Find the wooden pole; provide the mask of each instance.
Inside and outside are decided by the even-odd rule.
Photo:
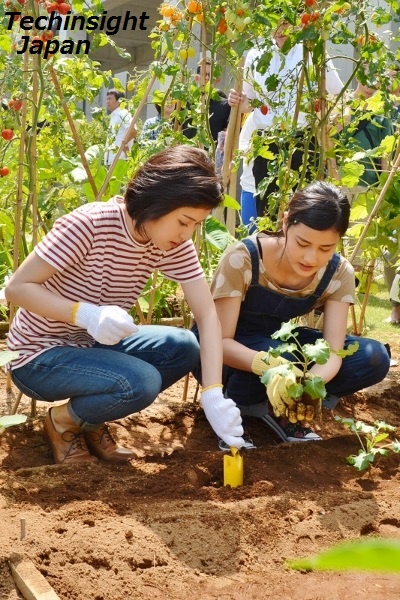
[[[97,195],[97,188],[88,163],[75,123],[70,112],[66,101],[64,97],[63,92],[56,73],[53,67],[49,66],[49,72],[55,88],[57,92],[68,121],[72,133],[84,168],[87,174],[89,182],[93,191],[94,195]]]
[[[399,137],[398,145],[396,149],[396,157],[394,162],[392,166],[387,179],[384,185],[381,190],[377,200],[367,220],[366,221],[365,226],[354,248],[349,260],[351,264],[352,263],[363,241],[370,226],[378,211],[381,204],[382,203],[391,184],[395,174],[400,168],[400,139]]]
[[[234,184],[230,183],[231,162],[235,150],[237,150],[240,131],[241,119],[241,110],[240,104],[231,108],[230,117],[225,140],[224,151],[224,157],[222,169],[222,178],[226,190],[229,190],[230,195],[236,194],[236,176]],[[235,91],[241,95],[242,91],[243,75],[244,57],[242,57],[238,65],[238,71],[234,86]],[[215,216],[220,222],[224,221],[223,215],[225,210],[222,206],[215,210]],[[228,217],[232,229],[232,218],[229,212],[233,212],[233,219],[236,212],[228,208]],[[233,231],[229,231],[234,235],[234,224]]]
[[[18,161],[17,182],[17,188],[14,218],[15,229],[13,255],[13,272],[16,271],[19,265],[21,234],[21,221],[22,209],[24,160],[26,140],[27,106],[28,72],[28,68],[29,54],[25,52],[23,66],[23,88],[21,116],[21,132]],[[15,313],[15,305],[10,301],[9,308],[9,323],[12,323]],[[11,392],[11,380],[10,371],[7,371],[6,384],[6,391]]]

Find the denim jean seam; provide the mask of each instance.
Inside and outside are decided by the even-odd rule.
[[[101,376],[108,379],[112,379],[114,384],[117,383],[120,387],[122,392],[127,394],[131,391],[131,387],[129,383],[126,378],[122,374],[118,374],[107,371],[94,367],[86,367],[83,369],[76,365],[68,365],[68,368],[65,364],[64,368],[73,373],[79,373],[82,377],[82,375]],[[55,368],[60,369],[59,365],[55,366],[39,365],[33,363],[32,366],[35,370],[36,369],[49,372]]]

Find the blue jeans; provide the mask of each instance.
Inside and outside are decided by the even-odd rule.
[[[199,361],[199,345],[195,336],[189,330],[165,326],[149,326],[140,326],[139,332],[122,340],[116,345],[108,346],[97,343],[92,348],[79,348],[71,346],[60,346],[47,350],[27,364],[11,372],[12,380],[21,391],[30,397],[50,402],[70,398],[68,408],[71,418],[84,429],[96,429],[102,423],[122,418],[146,408],[154,401],[159,393],[170,386],[192,370]]]
[[[247,226],[252,223],[252,218],[254,221],[257,217],[256,198],[252,192],[242,190],[240,198],[241,212],[241,216],[243,224]],[[249,234],[252,234],[256,229],[255,225],[252,225],[249,230]]]

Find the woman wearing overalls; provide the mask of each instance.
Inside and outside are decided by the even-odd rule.
[[[226,395],[234,400],[244,414],[261,417],[285,441],[313,441],[322,439],[302,421],[291,423],[285,416],[277,417],[271,409],[265,386],[260,380],[260,376],[268,367],[263,360],[268,350],[281,344],[282,340],[270,338],[272,334],[280,329],[283,322],[305,315],[314,309],[324,312],[323,331],[298,325],[298,339],[301,344],[314,342],[323,336],[333,351],[339,351],[356,340],[360,347],[354,354],[343,359],[332,352],[326,364],[313,364],[309,373],[320,376],[326,382],[327,400],[322,405],[333,408],[339,397],[352,393],[381,381],[389,370],[389,357],[385,346],[374,340],[346,335],[349,306],[355,302],[355,281],[353,268],[345,258],[334,252],[348,226],[350,207],[347,197],[337,188],[327,183],[318,181],[295,193],[292,198],[284,215],[282,229],[277,232],[261,232],[231,245],[223,255],[214,276],[211,288],[217,311],[222,327],[224,364],[226,368]],[[294,355],[284,354],[285,359],[295,361]]]

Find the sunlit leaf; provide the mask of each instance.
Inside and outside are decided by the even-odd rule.
[[[400,541],[396,540],[374,539],[362,539],[354,541],[342,543],[320,553],[310,558],[300,559],[289,561],[288,565],[294,569],[305,570],[309,571],[314,570],[342,570],[346,571],[355,570],[363,570],[379,572],[389,572],[400,573]]]

